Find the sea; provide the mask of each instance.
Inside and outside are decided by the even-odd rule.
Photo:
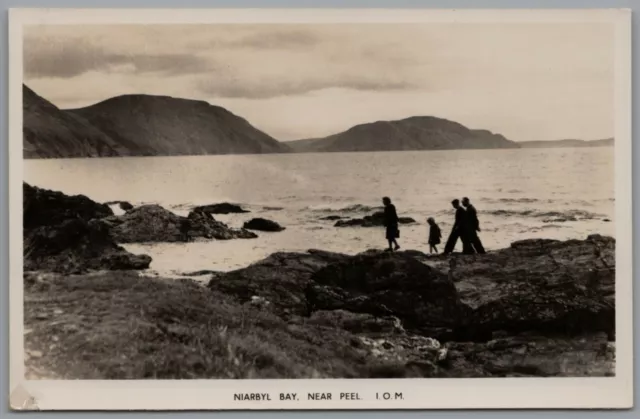
[[[488,251],[507,247],[514,241],[533,238],[580,239],[596,233],[615,237],[614,200],[614,148],[590,148],[421,151],[152,157],[28,160],[24,161],[24,180],[32,185],[71,194],[83,194],[98,202],[127,200],[134,205],[155,203],[183,216],[196,205],[228,202],[240,204],[251,213],[215,215],[216,219],[236,228],[252,217],[269,218],[287,228],[277,233],[258,232],[260,238],[182,243],[128,244],[123,246],[131,252],[149,254],[153,259],[149,272],[174,278],[198,270],[229,271],[247,266],[275,252],[315,249],[354,254],[370,249],[381,249],[387,246],[382,228],[334,227],[335,221],[322,219],[327,216],[362,217],[380,209],[383,195],[391,198],[400,217],[413,217],[418,223],[401,226],[399,242],[402,248],[428,252],[428,217],[433,217],[442,229],[444,242],[451,229],[454,216],[451,200],[468,196],[477,209],[481,227],[480,237]],[[121,213],[120,207],[114,206],[114,212]]]

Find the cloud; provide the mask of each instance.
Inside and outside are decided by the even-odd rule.
[[[213,97],[240,98],[262,99],[294,95],[299,95],[321,90],[334,88],[363,91],[391,91],[415,89],[416,85],[404,80],[381,79],[377,80],[365,77],[343,76],[337,76],[333,79],[287,80],[287,78],[266,80],[259,82],[249,82],[238,80],[230,82],[214,78],[198,80],[195,87],[204,94]]]
[[[141,73],[159,73],[167,75],[198,73],[212,70],[215,66],[209,60],[194,54],[180,53],[158,54],[147,54],[143,53],[133,54],[117,53],[108,51],[102,46],[83,41],[61,42],[52,38],[49,42],[45,39],[36,41],[32,39],[24,48],[24,73],[27,78],[41,78],[45,77],[62,78],[68,78],[80,75],[90,71],[99,71],[110,72],[125,71]]]
[[[227,43],[231,47],[242,47],[260,49],[268,48],[287,49],[291,49],[308,48],[318,44],[322,41],[317,35],[309,31],[299,30],[280,30],[278,31],[261,32],[245,36],[237,40]]]

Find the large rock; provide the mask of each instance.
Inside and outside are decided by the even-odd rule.
[[[409,255],[397,253],[382,253],[378,254],[361,254],[327,266],[314,273],[312,277],[313,283],[308,292],[308,300],[311,310],[341,309],[381,316],[397,316],[408,330],[418,331],[427,336],[447,339],[452,337],[458,327],[465,324],[470,314],[470,309],[460,301],[455,286],[446,275],[422,263]]]
[[[335,223],[334,227],[351,227],[355,226],[366,227],[377,227],[384,226],[384,212],[376,212],[362,218],[358,218],[346,220],[339,220]],[[398,221],[400,225],[401,224],[411,224],[416,222],[413,218],[407,217],[399,217]]]
[[[183,241],[184,237],[180,226],[189,225],[188,234],[190,238],[201,238],[223,240],[238,238],[253,238],[257,237],[254,233],[244,230],[231,229],[226,224],[216,221],[210,214],[199,211],[191,211],[187,217],[181,217],[158,205],[152,204],[137,207],[120,216],[114,216],[101,220],[108,225],[115,240],[121,243],[144,242],[172,242]]]
[[[152,258],[146,255],[134,255],[114,243],[105,225],[96,220],[88,221],[78,218],[64,221],[58,225],[52,226],[43,226],[29,230],[25,230],[24,249],[24,270],[42,270],[63,273],[81,273],[90,270],[115,270],[144,269],[148,268]]]
[[[261,218],[254,218],[244,223],[243,227],[246,229],[253,230],[271,232],[277,232],[285,230],[285,227],[283,227],[277,223],[273,221],[267,219]]]
[[[308,316],[318,311],[340,310],[381,318],[370,322],[386,323],[385,318],[396,317],[409,329],[440,338],[451,338],[457,326],[465,322],[470,309],[460,302],[455,287],[447,276],[409,256],[403,254],[347,255],[315,251],[306,253],[277,253],[249,267],[221,275],[209,282],[209,288],[234,296],[241,302],[250,301],[253,296],[261,297],[270,302],[271,309],[280,314],[287,315],[291,314]]]
[[[113,215],[112,210],[106,205],[97,203],[83,195],[68,196],[58,191],[48,190],[33,186],[23,183],[23,226],[26,230],[41,226],[50,226],[57,225],[69,219],[81,219],[87,221],[94,219],[107,217]]]
[[[248,213],[249,211],[245,210],[238,205],[229,203],[216,203],[218,204],[213,204],[195,207],[193,210],[213,214],[219,214],[242,213]]]
[[[211,280],[208,284],[209,288],[234,296],[242,303],[251,301],[253,296],[262,297],[270,302],[270,306],[279,314],[291,314],[306,315],[310,314],[305,291],[311,282],[311,276],[321,268],[339,261],[346,260],[349,256],[327,252],[312,250],[306,253],[275,253],[263,260],[242,269],[226,273]]]
[[[455,283],[462,301],[475,309],[471,327],[477,330],[508,330],[512,331],[535,330],[547,333],[565,334],[604,331],[612,337],[615,331],[615,239],[608,237],[590,236],[585,240],[562,241],[537,239],[514,242],[511,247],[483,255],[454,257],[451,261],[448,275]]]
[[[147,269],[152,259],[146,255],[135,255],[128,252],[113,241],[108,230],[101,220],[113,213],[107,205],[99,204],[84,196],[68,196],[62,193],[33,187],[24,183],[23,188],[24,221],[23,228],[24,270],[44,270],[63,273],[77,273],[89,270],[114,269]]]

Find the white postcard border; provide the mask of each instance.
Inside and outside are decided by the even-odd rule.
[[[10,302],[10,373],[11,405],[15,409],[69,410],[188,410],[354,409],[579,408],[627,408],[633,405],[632,321],[631,100],[631,12],[627,9],[518,10],[354,9],[12,9],[9,16],[9,152]],[[615,162],[616,172],[616,376],[599,378],[483,378],[461,379],[387,379],[353,380],[342,379],[252,380],[26,380],[24,376],[23,353],[22,216],[22,26],[29,24],[242,23],[399,23],[420,22],[533,23],[604,22],[616,26]],[[358,393],[362,400],[306,401],[306,392]],[[270,393],[272,402],[233,401],[233,393]],[[278,400],[278,393],[298,393],[302,398],[296,402]],[[391,400],[376,400],[376,394],[390,393]],[[402,399],[396,399],[396,393],[402,393]]]

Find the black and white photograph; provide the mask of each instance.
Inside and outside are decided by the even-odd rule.
[[[142,386],[168,379],[177,386],[199,379],[228,390],[220,407],[235,409],[428,406],[439,401],[421,399],[420,382],[455,397],[456,387],[492,391],[494,401],[533,377],[539,389],[581,385],[575,379],[593,379],[594,392],[631,402],[631,301],[630,176],[629,86],[629,13],[614,10],[532,13],[439,11],[357,14],[300,12],[301,19],[250,18],[246,10],[237,21],[216,18],[220,14],[165,10],[158,19],[143,11],[110,10],[112,18],[72,10],[49,13],[24,10],[12,41],[12,106],[12,157],[12,253],[12,289],[19,288],[19,323],[20,355],[12,358],[29,384],[73,381],[80,389],[95,380],[124,381]]]

